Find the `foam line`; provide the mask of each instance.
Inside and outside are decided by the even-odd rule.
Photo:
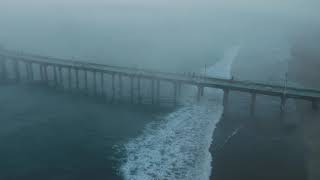
[[[212,142],[212,137],[216,124],[221,118],[223,111],[222,101],[223,91],[212,89],[207,91],[205,96],[200,103],[195,104],[187,103],[179,109],[163,117],[158,121],[149,123],[142,134],[138,137],[131,140],[124,146],[126,154],[126,160],[122,165],[120,170],[124,178],[128,180],[142,180],[161,179],[196,180],[209,179],[211,172],[211,162],[212,158],[209,149]],[[217,62],[214,66],[207,68],[207,76],[230,78],[230,75],[232,63],[238,53],[239,48],[235,47],[227,51],[221,61]]]

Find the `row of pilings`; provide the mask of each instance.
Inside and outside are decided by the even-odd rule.
[[[165,82],[157,78],[143,78],[138,74],[129,74],[118,72],[112,72],[101,69],[83,66],[77,66],[35,61],[31,61],[22,59],[8,58],[0,55],[0,74],[2,82],[31,83],[41,83],[64,91],[77,92],[81,92],[87,95],[92,95],[102,97],[107,101],[112,103],[116,101],[128,101],[133,104],[171,105],[175,106],[179,105],[179,98],[181,94],[181,90],[182,84],[178,82]]]

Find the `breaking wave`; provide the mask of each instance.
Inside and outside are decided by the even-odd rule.
[[[199,103],[191,103],[188,101],[180,108],[173,112],[163,117],[158,121],[152,122],[147,125],[143,133],[138,137],[131,140],[124,145],[126,156],[126,160],[119,169],[126,180],[147,180],[155,179],[200,180],[209,179],[212,170],[211,165],[212,158],[209,149],[212,142],[212,137],[216,124],[221,118],[223,111],[222,98],[224,93],[220,90],[214,89],[206,89],[205,94]],[[239,51],[237,46],[226,51],[223,58],[214,65],[206,70],[208,76],[220,77],[227,78],[231,78],[231,66]],[[184,90],[187,91],[192,91],[192,88]]]

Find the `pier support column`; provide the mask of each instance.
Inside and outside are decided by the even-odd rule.
[[[104,74],[102,71],[100,74],[100,81],[101,85],[100,83],[101,89],[101,96],[106,96],[105,90],[103,89],[105,89],[104,86]]]
[[[202,86],[201,88],[200,95],[203,96],[204,96],[204,87]]]
[[[115,100],[115,75],[113,72],[112,77],[112,95],[111,102],[114,102]]]
[[[97,79],[96,72],[94,69],[93,74],[93,82],[94,94],[96,97],[97,93]]]
[[[85,93],[88,94],[89,94],[88,84],[88,80],[87,71],[88,70],[84,69],[84,85]]]
[[[312,109],[314,110],[318,110],[319,108],[319,103],[318,105],[319,101],[320,100],[314,99],[312,101]]]
[[[177,101],[178,87],[178,83],[176,82],[173,83],[174,87],[174,106],[177,106]]]
[[[62,66],[60,66],[58,67],[59,77],[59,85],[63,88],[64,88],[63,79]]]
[[[134,101],[134,79],[131,75],[130,78],[130,96],[131,102],[133,105]]]
[[[13,66],[15,75],[15,80],[16,82],[20,82],[20,76],[19,65],[19,61],[17,60],[13,60],[13,64],[14,68]]]
[[[281,101],[280,110],[280,114],[281,118],[284,118],[285,112],[285,107],[287,98],[285,96],[281,96]]]
[[[251,100],[250,111],[250,115],[253,116],[255,115],[255,111],[256,101],[256,93],[252,93],[251,96]]]
[[[3,80],[7,80],[7,73],[6,58],[5,57],[1,57],[0,59],[1,73],[1,79]]]
[[[31,81],[34,81],[34,74],[33,67],[33,63],[30,63],[30,73],[31,77],[30,75]]]
[[[199,85],[197,86],[198,88],[197,96],[197,100],[199,103],[202,95],[203,97],[203,90],[204,92],[203,87],[204,86]]]
[[[141,89],[141,77],[138,77],[138,103],[141,104],[142,102]]]
[[[40,81],[44,81],[44,66],[41,64],[39,64],[39,69],[40,77]]]
[[[53,67],[54,79],[54,86],[57,86],[58,84],[57,72],[57,68],[55,64]]]
[[[30,72],[29,63],[28,62],[24,62],[26,74],[26,80],[29,81],[30,81]]]
[[[181,90],[182,84],[179,82],[177,85],[177,92],[178,90],[177,94],[178,92],[178,97],[181,97]]]
[[[229,104],[228,106],[229,96],[229,89],[224,89],[223,92],[224,90],[223,100],[224,112],[227,112],[229,107],[228,108]]]
[[[162,104],[161,103],[160,100],[161,102],[160,97],[160,81],[158,78],[156,85],[157,83],[156,87],[157,85],[156,89],[157,88],[156,94],[157,92],[156,96],[156,100],[158,105]]]
[[[71,67],[68,67],[68,88],[70,91],[72,87],[72,83],[71,72]]]
[[[33,71],[33,67],[31,62],[26,62],[27,77],[27,78],[29,81],[33,81],[34,79]]]
[[[45,65],[47,64],[43,65],[43,75],[45,83],[48,83],[48,76],[47,65]]]
[[[79,86],[79,69],[77,68],[75,68],[75,73],[76,85],[76,89],[80,89]]]
[[[155,97],[155,81],[153,78],[151,81],[151,103],[154,104],[155,99],[154,95]]]
[[[121,101],[123,93],[123,90],[122,85],[123,87],[122,78],[122,74],[119,74],[119,98]]]

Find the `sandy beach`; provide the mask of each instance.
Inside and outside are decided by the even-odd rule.
[[[250,95],[243,93],[233,92],[229,100],[230,104],[229,111],[225,112],[223,117],[219,123],[214,134],[214,142],[211,148],[211,152],[214,159],[212,165],[213,166],[211,179],[218,180],[231,180],[235,179],[246,180],[256,179],[263,180],[282,180],[286,179],[295,180],[300,180],[307,179],[309,166],[306,165],[307,154],[305,143],[305,133],[304,135],[305,126],[296,123],[301,121],[301,115],[306,114],[302,109],[296,110],[294,107],[295,102],[289,102],[286,116],[284,120],[280,118],[280,100],[274,97],[260,96],[257,99],[256,115],[252,118],[249,114]],[[258,63],[248,61],[240,57],[233,67],[233,74],[237,77],[246,79],[252,77],[259,79],[261,81],[266,81],[279,78],[285,67],[285,62],[279,64],[274,66],[277,62],[267,61],[262,65]],[[251,71],[240,66],[241,63],[247,63],[255,70]],[[273,70],[267,74],[258,75],[254,72],[263,72],[263,69]],[[311,108],[309,103],[309,110]]]

